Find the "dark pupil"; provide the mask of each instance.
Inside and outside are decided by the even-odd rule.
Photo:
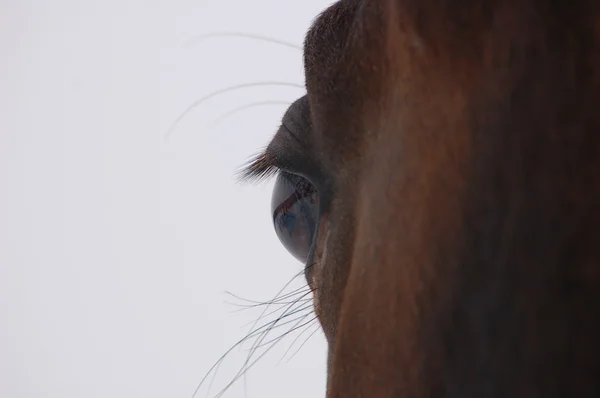
[[[272,212],[275,230],[279,239],[287,250],[297,259],[302,262],[306,261],[311,245],[316,226],[317,216],[317,204],[318,198],[316,188],[305,179],[299,176],[281,172],[277,178],[273,192],[272,201]]]

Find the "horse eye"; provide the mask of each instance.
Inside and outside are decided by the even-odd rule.
[[[297,259],[302,262],[306,261],[313,239],[317,223],[318,195],[316,188],[307,180],[297,175],[281,172],[277,178],[273,192],[271,205],[274,225],[277,236],[285,248]]]

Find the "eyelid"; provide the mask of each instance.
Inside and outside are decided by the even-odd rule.
[[[282,127],[289,136],[290,137],[295,141],[299,148],[301,148],[306,151],[306,143],[301,141],[298,136],[293,132],[295,131],[287,126],[285,119],[282,123]]]
[[[264,151],[250,159],[239,172],[239,179],[243,181],[253,181],[258,182],[275,177],[281,171],[283,171],[310,179],[309,174],[312,167],[307,151],[302,143],[295,134],[293,134],[286,124],[283,123],[275,136]]]
[[[312,155],[309,141],[311,127],[308,112],[308,103],[305,95],[292,104],[285,113],[280,126],[276,134],[263,152],[250,160],[239,173],[241,180],[253,180],[258,182],[276,176],[280,170],[298,175],[309,180],[315,179],[318,174],[315,160]]]

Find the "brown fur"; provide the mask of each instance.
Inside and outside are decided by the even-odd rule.
[[[374,397],[541,397],[600,397],[600,353],[598,321],[600,310],[600,2],[580,0],[419,0],[340,0],[322,14],[307,35],[305,46],[307,101],[303,108],[310,117],[310,127],[303,132],[316,186],[321,190],[321,220],[308,281],[317,291],[318,315],[330,345],[327,398]]]

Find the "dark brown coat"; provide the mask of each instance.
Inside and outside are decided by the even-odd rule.
[[[290,168],[313,182],[320,192],[320,224],[307,271],[308,283],[316,289],[315,307],[330,346],[327,398],[376,397],[524,398],[600,397],[600,128],[600,1],[570,0],[341,0],[322,13],[307,35],[304,49],[307,93],[295,110],[304,117],[301,131],[291,131],[301,145]],[[286,151],[281,138],[271,146],[271,154]]]

